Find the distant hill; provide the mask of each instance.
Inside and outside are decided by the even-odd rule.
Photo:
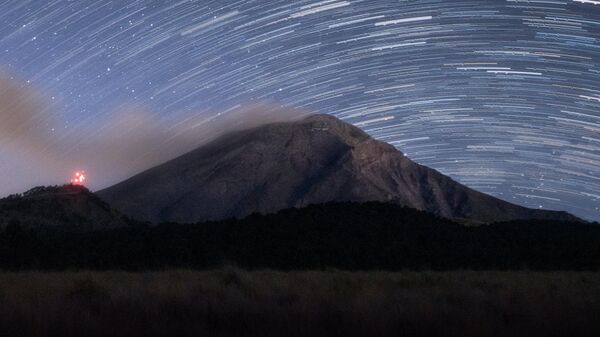
[[[575,222],[529,220],[468,227],[422,211],[391,204],[370,202],[365,204],[351,203],[334,203],[314,205],[301,209],[289,209],[268,215],[251,215],[244,219],[192,224],[165,223],[157,226],[140,225],[93,231],[66,231],[51,227],[40,230],[20,231],[10,228],[0,231],[0,268],[12,270],[116,269],[135,270],[162,270],[166,268],[208,269],[231,265],[252,269],[273,269],[286,270],[335,268],[349,270],[457,269],[494,270],[518,269],[541,270],[600,270],[600,226]]]
[[[389,202],[430,212],[443,217],[480,222],[488,222],[526,219],[579,220],[568,213],[525,208],[473,190],[432,169],[416,164],[391,145],[375,140],[360,129],[329,115],[313,115],[298,121],[272,124],[228,134],[189,153],[139,174],[123,182],[99,192],[99,196],[124,213],[139,220],[155,222],[169,221],[185,223],[234,217],[240,218],[255,212],[268,213],[291,207],[302,207],[312,204],[352,201],[357,202],[376,201]]]
[[[84,187],[71,185],[49,187],[38,187],[21,194],[13,195],[0,200],[0,228],[4,229],[12,225],[24,229],[52,227],[65,230],[94,230],[128,226],[128,221],[125,216],[114,210],[110,206]]]

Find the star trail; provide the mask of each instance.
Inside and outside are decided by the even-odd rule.
[[[11,0],[0,2],[0,69],[19,87],[29,88],[45,99],[35,117],[35,127],[57,139],[83,139],[109,133],[116,122],[109,122],[123,105],[140,106],[167,130],[226,114],[245,105],[265,102],[333,115],[358,126],[379,140],[391,143],[416,162],[430,166],[472,188],[527,207],[565,210],[590,220],[600,220],[600,1],[585,0],[427,1],[340,0],[284,1],[102,1],[94,0],[66,1]],[[15,171],[10,162],[19,156],[0,143],[0,172]],[[8,187],[14,175],[4,173],[0,183]]]

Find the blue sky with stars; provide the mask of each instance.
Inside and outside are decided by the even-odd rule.
[[[63,164],[91,138],[115,137],[135,131],[135,125],[118,118],[123,111],[140,110],[166,142],[187,129],[250,104],[274,104],[331,114],[360,127],[373,136],[394,145],[417,162],[436,169],[473,188],[528,207],[565,210],[589,219],[600,220],[600,0],[417,1],[403,0],[215,1],[189,1],[9,0],[0,2],[0,70],[7,84],[37,97],[31,115],[15,127],[0,129],[0,193],[7,194],[35,183],[59,179],[51,169],[41,169],[11,144],[13,128],[28,134],[44,134],[42,143],[70,144],[45,148]],[[98,189],[125,177],[80,160],[66,165],[92,166]],[[0,122],[8,126],[12,111],[5,107]]]

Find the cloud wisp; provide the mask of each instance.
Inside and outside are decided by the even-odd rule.
[[[307,112],[271,104],[238,105],[219,113],[200,113],[196,116],[175,122],[161,120],[146,107],[125,104],[104,117],[82,125],[60,136],[56,131],[59,127],[58,112],[51,109],[45,102],[44,95],[4,74],[0,74],[0,195],[18,192],[36,185],[66,183],[73,171],[85,169],[90,177],[89,188],[96,189],[106,187],[132,175],[185,153],[219,136],[235,130],[256,127],[266,123],[290,121],[305,116]]]

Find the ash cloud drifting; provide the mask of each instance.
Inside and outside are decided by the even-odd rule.
[[[161,120],[142,106],[125,105],[109,114],[108,117],[74,125],[66,132],[61,125],[58,112],[49,107],[44,95],[0,72],[0,196],[23,191],[34,186],[66,183],[75,170],[86,170],[90,178],[89,187],[94,190],[109,186],[132,175],[185,153],[219,136],[238,129],[256,127],[266,123],[290,121],[307,116],[306,112],[270,104],[240,105],[221,112],[202,112],[195,117],[173,123]]]
[[[42,95],[32,89],[19,84],[17,80],[0,71],[0,196],[8,193],[17,192],[22,188],[43,184],[46,179],[48,183],[56,182],[57,174],[62,166],[56,155],[56,147],[50,133],[51,129],[49,117],[51,113],[43,103]]]

